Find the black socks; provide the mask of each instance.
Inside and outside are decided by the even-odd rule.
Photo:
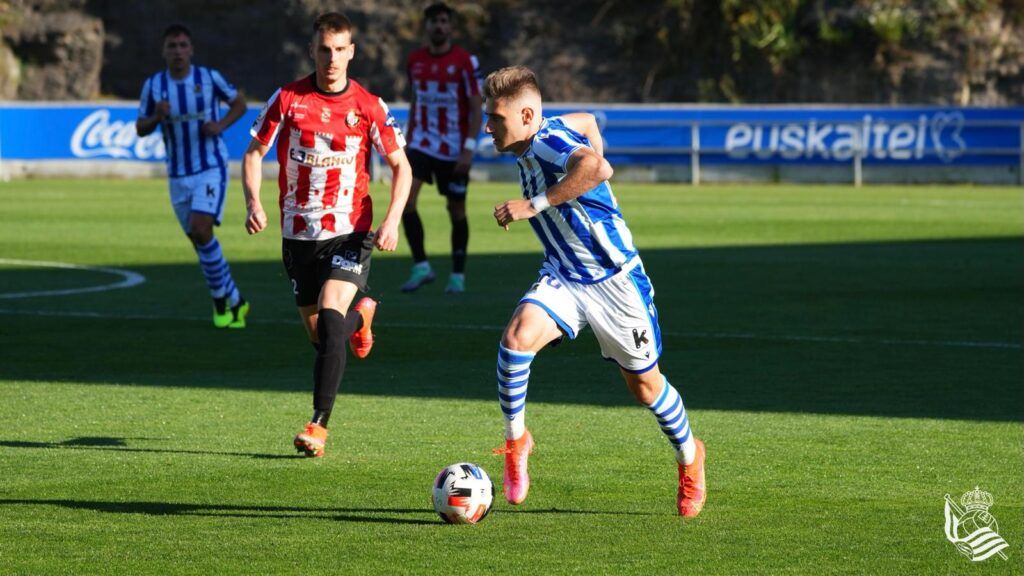
[[[346,344],[350,336],[363,326],[363,315],[353,310],[347,317],[334,309],[324,308],[318,312],[317,331],[320,342],[311,344],[317,351],[314,367],[314,410],[311,422],[326,427],[329,420],[345,368],[347,359]]]
[[[452,250],[453,265],[452,272],[459,274],[464,273],[469,235],[468,219],[462,219],[452,222],[451,240]]]
[[[427,257],[424,246],[424,230],[422,222],[417,211],[408,211],[403,213],[402,218],[404,230],[410,246],[414,262],[422,262],[427,260]]]

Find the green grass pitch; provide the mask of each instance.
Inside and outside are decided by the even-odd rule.
[[[297,458],[290,441],[310,414],[312,351],[298,322],[279,256],[277,225],[255,238],[245,235],[238,179],[232,182],[221,241],[237,281],[254,307],[245,331],[217,331],[211,327],[204,281],[171,213],[163,180],[17,181],[0,185],[0,574],[512,574],[1020,574],[1024,568],[1024,196],[1020,188],[614,185],[653,281],[664,335],[663,370],[684,395],[695,432],[708,443],[709,500],[701,518],[685,522],[674,514],[675,469],[670,448],[648,411],[634,403],[613,366],[602,361],[591,333],[540,354],[532,369],[527,421],[537,440],[530,497],[517,508],[500,498],[502,462],[490,452],[502,439],[493,372],[499,334],[518,298],[536,278],[540,248],[525,222],[501,231],[490,216],[495,204],[518,193],[512,184],[474,184],[470,193],[471,247],[466,295],[445,296],[449,230],[441,199],[426,188],[420,202],[438,282],[411,296],[397,291],[410,266],[408,248],[374,257],[371,292],[379,301],[376,347],[368,360],[348,362],[325,459]],[[499,486],[491,516],[477,526],[444,526],[429,505],[430,483],[443,466],[460,461],[478,462]],[[972,564],[943,535],[943,501],[977,487],[990,492],[1008,557]],[[19,293],[98,287],[120,280],[106,271],[33,267],[13,260],[47,261],[128,270],[146,277],[136,287],[74,294],[9,297]],[[386,189],[376,186],[378,212],[387,204]],[[274,206],[273,182],[266,182],[265,205]]]

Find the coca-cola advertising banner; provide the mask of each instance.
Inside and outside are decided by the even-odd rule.
[[[702,162],[714,164],[818,164],[847,163],[856,157],[869,164],[972,165],[1019,164],[1024,130],[1024,107],[983,108],[908,107],[748,106],[555,104],[544,108],[545,116],[583,109],[596,114],[604,136],[607,157],[618,165],[688,163],[690,152],[699,149]],[[140,139],[134,130],[138,104],[126,102],[96,103],[0,103],[0,160],[96,160],[163,161],[167,154],[159,131]],[[244,117],[224,134],[231,158],[238,161],[250,141],[249,128],[258,115],[260,104],[252,104]],[[489,137],[481,132],[478,162],[510,162],[513,158],[497,154]],[[391,109],[399,124],[405,126],[408,107],[398,104]]]

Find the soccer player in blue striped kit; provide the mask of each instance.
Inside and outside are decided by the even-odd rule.
[[[485,79],[486,132],[493,136],[496,149],[516,154],[523,198],[507,201],[495,207],[494,217],[506,230],[513,221],[528,220],[543,245],[545,258],[537,281],[520,300],[503,334],[498,352],[497,375],[500,405],[505,418],[505,445],[496,451],[505,455],[503,491],[510,504],[523,503],[530,487],[527,462],[535,441],[525,426],[525,404],[531,364],[537,352],[567,336],[572,339],[589,324],[599,341],[602,355],[617,364],[628,388],[637,400],[649,408],[675,450],[678,472],[677,511],[684,517],[697,517],[706,501],[704,444],[693,435],[680,394],[659,371],[658,362],[662,347],[657,314],[653,301],[654,291],[608,182],[614,171],[603,156],[603,144],[593,115],[580,113],[548,118],[542,116],[542,98],[535,74],[524,66],[515,66],[495,71]]]
[[[148,135],[160,126],[167,154],[167,166],[171,203],[180,225],[193,244],[213,301],[213,323],[216,328],[243,328],[250,307],[234,283],[229,266],[213,230],[221,221],[227,188],[227,147],[220,135],[244,114],[247,105],[238,91],[216,70],[192,64],[191,31],[179,24],[173,24],[164,31],[162,53],[168,68],[149,77],[143,85],[136,128],[139,137]],[[229,104],[228,112],[221,119],[220,102]]]

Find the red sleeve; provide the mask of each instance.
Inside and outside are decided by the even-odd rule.
[[[370,135],[375,148],[380,155],[386,156],[405,146],[405,140],[400,128],[381,97],[377,99],[369,105],[371,122],[370,129]]]
[[[284,105],[283,100],[285,96],[279,88],[267,102],[250,129],[250,134],[263,145],[268,146],[272,145],[276,138],[282,121]]]

